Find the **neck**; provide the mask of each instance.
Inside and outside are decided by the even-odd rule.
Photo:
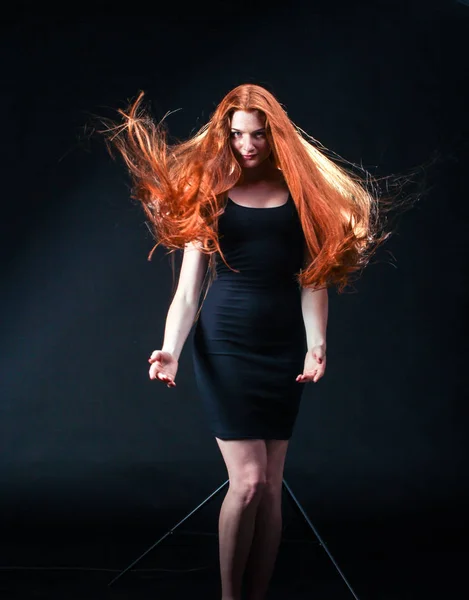
[[[256,167],[250,168],[242,168],[242,174],[240,183],[256,183],[256,182],[268,179],[273,179],[279,175],[278,169],[275,168],[270,160],[264,160],[261,164]]]

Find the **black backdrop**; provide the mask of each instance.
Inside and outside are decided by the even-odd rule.
[[[216,443],[208,431],[194,381],[188,337],[174,390],[147,379],[147,356],[161,344],[172,283],[169,258],[160,247],[150,263],[146,257],[153,244],[140,209],[129,197],[129,182],[122,164],[111,160],[100,138],[92,135],[94,115],[116,116],[115,111],[143,89],[156,117],[180,108],[167,120],[172,134],[182,139],[203,123],[229,88],[244,82],[262,83],[277,95],[294,121],[333,151],[382,175],[407,171],[437,155],[440,160],[424,173],[429,191],[414,208],[400,218],[393,236],[362,275],[353,294],[330,293],[327,375],[317,384],[308,384],[287,458],[285,478],[327,540],[354,544],[364,539],[364,530],[385,543],[403,538],[418,544],[460,536],[468,503],[467,456],[467,217],[464,147],[467,131],[467,44],[469,8],[462,2],[287,3],[277,8],[225,3],[185,12],[177,7],[158,16],[99,15],[92,17],[18,16],[2,23],[2,275],[0,518],[14,537],[46,529],[49,536],[110,529],[148,535],[173,524],[227,478]],[[205,509],[213,518],[219,506]]]

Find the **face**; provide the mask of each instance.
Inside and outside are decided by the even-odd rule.
[[[251,168],[259,165],[271,154],[271,148],[266,136],[265,126],[263,115],[256,110],[252,111],[244,111],[240,110],[233,113],[231,124],[231,132],[230,136],[231,146],[238,161],[243,168]]]

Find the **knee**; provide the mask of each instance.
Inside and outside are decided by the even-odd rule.
[[[230,480],[230,490],[244,503],[251,503],[261,498],[267,485],[265,474],[261,472],[240,473],[234,480]]]
[[[263,496],[271,501],[278,499],[281,499],[282,493],[282,479],[276,478],[267,478],[264,487]]]

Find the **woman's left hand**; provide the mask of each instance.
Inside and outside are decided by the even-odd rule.
[[[303,374],[297,375],[296,381],[302,383],[311,382],[317,382],[324,374],[326,366],[326,351],[324,347],[319,345],[312,348],[306,353]]]

